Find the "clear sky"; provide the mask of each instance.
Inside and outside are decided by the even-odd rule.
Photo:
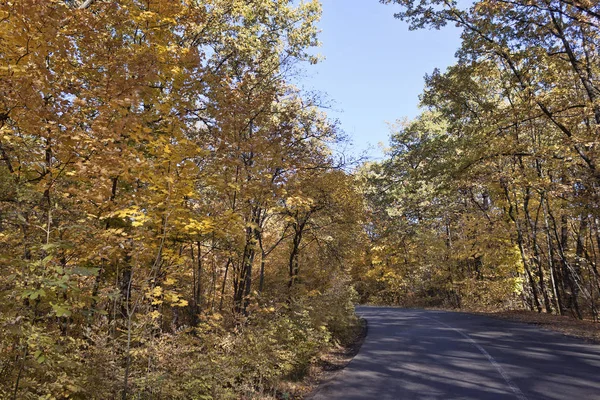
[[[365,150],[374,159],[382,156],[378,142],[388,143],[389,130],[387,122],[394,122],[405,117],[412,118],[418,114],[418,97],[424,86],[423,77],[437,67],[443,69],[454,63],[454,55],[460,44],[458,28],[447,27],[439,31],[430,30],[409,31],[406,23],[394,18],[393,14],[399,9],[397,5],[384,5],[375,0],[321,0],[323,8],[320,39],[323,44],[319,51],[326,59],[315,66],[309,66],[300,84],[304,89],[322,92],[334,108],[327,111],[330,117],[340,120],[342,129],[349,135],[354,145],[353,153],[357,155]]]

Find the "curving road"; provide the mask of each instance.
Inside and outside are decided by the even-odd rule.
[[[508,399],[529,400],[600,400],[600,345],[593,345],[533,326],[462,313],[391,308],[358,307],[356,312],[368,321],[368,335],[359,353],[345,369],[331,381],[321,386],[311,399],[316,400],[390,399],[449,400],[453,399],[500,400]]]

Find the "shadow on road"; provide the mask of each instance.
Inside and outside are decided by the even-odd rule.
[[[359,354],[338,378],[322,388],[313,399],[522,399],[600,399],[600,346],[588,344],[531,326],[462,313],[384,308],[360,307],[358,312],[369,321],[369,334]]]

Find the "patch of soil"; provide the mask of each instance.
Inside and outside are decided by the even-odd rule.
[[[367,335],[367,321],[361,318],[353,329],[352,339],[348,344],[332,346],[328,351],[321,354],[313,363],[304,379],[300,382],[288,383],[289,386],[279,393],[286,393],[277,397],[279,399],[293,400],[294,399],[310,399],[316,388],[321,384],[332,379],[342,370],[343,370],[358,353]]]
[[[580,320],[570,316],[564,316],[541,313],[537,313],[532,311],[520,310],[508,311],[479,313],[488,316],[508,320],[536,325],[548,330],[556,331],[565,335],[584,339],[590,342],[600,344],[600,323],[587,320]]]

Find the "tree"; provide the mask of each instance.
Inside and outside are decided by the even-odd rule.
[[[598,30],[598,13],[594,5],[565,2],[478,1],[467,9],[460,8],[456,2],[436,1],[393,1],[405,8],[395,16],[409,22],[412,29],[427,27],[439,28],[450,22],[464,29],[457,63],[444,72],[436,71],[427,78],[421,104],[428,110],[407,128],[400,129],[400,142],[393,143],[393,156],[375,169],[383,182],[373,181],[374,191],[399,192],[399,196],[378,197],[377,207],[397,208],[400,215],[407,215],[402,206],[423,188],[433,186],[433,194],[424,195],[432,206],[433,214],[424,214],[424,207],[417,207],[408,221],[421,228],[427,223],[441,223],[433,235],[446,238],[447,256],[439,265],[446,267],[454,286],[459,278],[463,287],[465,270],[476,279],[470,290],[484,288],[476,305],[492,294],[492,288],[480,280],[493,277],[494,282],[505,282],[501,297],[514,303],[513,282],[522,282],[522,300],[525,305],[539,311],[572,312],[581,318],[583,312],[581,302],[586,302],[586,312],[596,316],[595,242],[582,238],[589,234],[587,221],[596,220],[597,184],[596,163],[597,87],[595,53]],[[429,137],[430,128],[422,122],[430,111],[444,124],[444,132],[433,140]],[[421,278],[435,284],[435,274]],[[417,234],[409,230],[408,239]],[[396,166],[386,171],[385,164]]]
[[[277,300],[266,296],[274,288],[264,287],[260,305],[255,299],[257,250],[263,238],[282,238],[281,249],[289,243],[282,225],[265,223],[287,198],[286,190],[303,170],[335,169],[325,143],[336,139],[335,129],[304,94],[290,86],[287,79],[299,63],[316,62],[309,49],[317,44],[318,2],[217,0],[178,2],[160,1],[22,1],[0,4],[0,236],[0,261],[6,270],[0,280],[3,335],[0,341],[0,397],[134,398],[238,397],[246,389],[265,390],[295,368],[308,363],[317,350],[327,343],[329,333],[321,316],[302,307],[295,318],[273,306]],[[345,291],[339,298],[343,326],[352,320]],[[269,337],[264,348],[254,346],[257,337]],[[265,351],[263,364],[256,366],[257,351]],[[295,343],[284,335],[287,331],[298,333]]]

